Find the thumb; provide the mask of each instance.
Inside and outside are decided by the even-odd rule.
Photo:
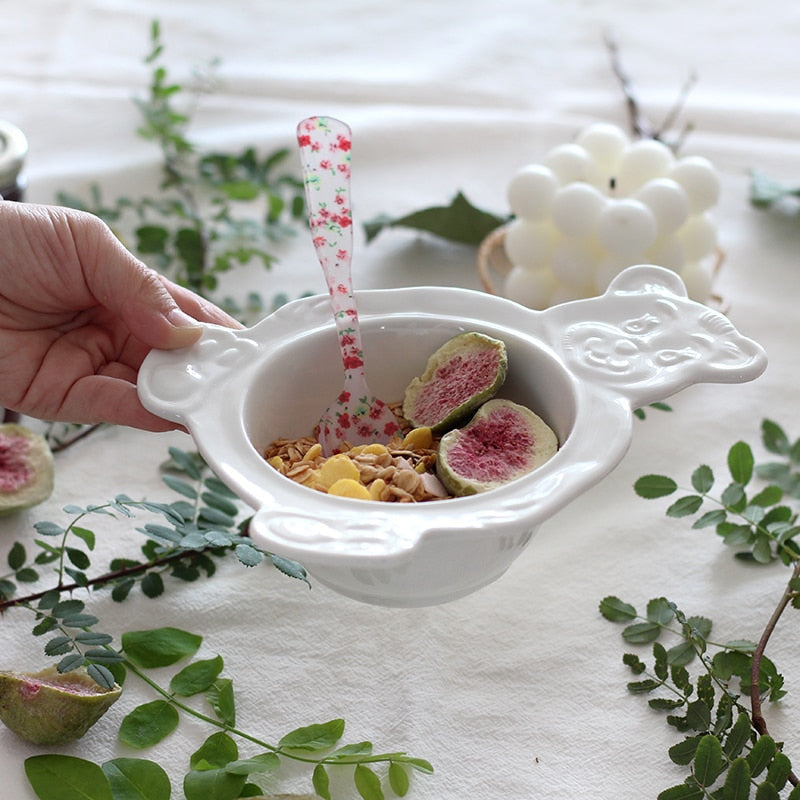
[[[137,279],[129,284],[130,291],[126,302],[120,306],[120,314],[125,324],[136,338],[152,348],[169,350],[187,346],[198,340],[202,333],[202,325],[182,309],[156,273],[146,268],[141,268],[138,272]]]

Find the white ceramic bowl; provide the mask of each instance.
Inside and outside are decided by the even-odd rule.
[[[623,271],[603,296],[534,311],[503,298],[469,290],[432,287],[357,292],[369,384],[386,401],[400,400],[407,382],[422,372],[429,355],[445,341],[463,331],[479,330],[506,342],[510,372],[500,395],[534,409],[554,430],[561,445],[556,455],[539,469],[501,488],[474,496],[415,504],[382,503],[329,496],[292,482],[271,468],[260,455],[274,438],[309,435],[323,410],[340,390],[344,379],[327,295],[291,302],[250,329],[236,331],[209,325],[197,345],[177,351],[153,351],[140,370],[139,391],[144,406],[160,416],[183,423],[218,476],[255,510],[250,534],[261,548],[302,562],[313,578],[354,599],[383,605],[420,606],[446,602],[474,591],[500,577],[527,544],[541,523],[614,468],[629,446],[633,428],[632,410],[670,395],[695,382],[743,382],[759,376],[767,364],[762,347],[738,333],[726,317],[689,299],[677,275],[660,267],[638,266]]]

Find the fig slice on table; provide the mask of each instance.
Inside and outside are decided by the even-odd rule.
[[[442,437],[437,456],[437,474],[450,493],[456,496],[472,495],[501,486],[530,472],[543,464],[554,455],[559,445],[554,432],[542,419],[528,408],[504,399],[493,399],[484,404],[465,427],[451,431]]]
[[[46,500],[53,491],[54,481],[54,468],[52,452],[43,436],[21,425],[13,423],[0,424],[0,515],[10,514],[33,506]]]
[[[465,332],[447,341],[430,356],[423,374],[414,378],[405,390],[403,402],[403,416],[415,427],[429,427],[436,434],[446,431],[467,419],[482,404],[495,395],[505,380],[507,371],[507,356],[505,344],[499,340],[478,332]]]
[[[80,738],[89,730],[118,698],[122,690],[117,684],[111,689],[105,689],[95,682],[83,668],[60,674],[54,666],[35,673],[0,671],[0,721],[22,738],[36,744],[46,745],[63,744]]]

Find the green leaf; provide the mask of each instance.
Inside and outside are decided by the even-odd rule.
[[[170,800],[171,792],[170,780],[162,767],[156,763],[145,759],[125,758],[115,758],[103,764],[102,769],[112,789],[114,800]]]
[[[706,494],[710,491],[714,484],[714,476],[710,467],[706,465],[700,465],[693,473],[691,477],[691,483],[696,492],[702,494]]]
[[[42,521],[34,524],[34,529],[40,534],[46,536],[61,536],[65,533],[64,528],[52,522]]]
[[[240,797],[240,793],[246,782],[246,776],[227,773],[223,768],[204,770],[193,770],[186,774],[183,784],[185,800],[235,800]]]
[[[39,578],[39,574],[35,569],[28,567],[21,569],[14,574],[17,581],[25,583],[31,583],[36,582]]]
[[[264,555],[256,548],[248,544],[238,544],[235,548],[235,553],[240,563],[246,566],[250,567],[258,565],[264,559]]]
[[[661,597],[652,599],[648,602],[646,616],[649,621],[662,626],[669,624],[675,616],[675,612],[673,607],[666,598]]]
[[[148,572],[143,578],[141,582],[141,590],[146,596],[152,599],[158,597],[163,593],[165,589],[163,579],[159,573],[155,572]]]
[[[62,655],[72,650],[73,644],[71,637],[61,635],[53,638],[46,643],[44,649],[45,654],[49,656]]]
[[[380,779],[375,772],[368,767],[362,764],[358,764],[355,768],[354,775],[354,780],[356,788],[360,796],[365,800],[384,800],[384,796],[381,787]]]
[[[772,737],[768,735],[762,735],[756,741],[751,750],[746,757],[751,773],[753,777],[760,775],[768,766],[779,749]]]
[[[293,560],[270,553],[269,557],[273,566],[285,575],[302,581],[311,586],[310,581],[308,579],[306,569],[299,563]]]
[[[672,665],[685,665],[690,663],[696,655],[695,646],[693,642],[684,640],[684,641],[670,648],[667,652],[667,662]]]
[[[164,700],[157,700],[139,706],[129,713],[122,721],[119,732],[119,740],[133,748],[142,749],[157,744],[173,731],[179,723],[179,714],[173,705]]]
[[[87,546],[90,551],[94,550],[96,538],[94,532],[85,528],[77,526],[71,526],[71,533],[81,539]]]
[[[344,733],[345,721],[341,719],[334,719],[325,723],[307,726],[295,729],[281,738],[279,744],[280,748],[308,751],[317,751],[329,748],[336,744]]]
[[[76,567],[80,569],[87,569],[91,563],[89,556],[82,550],[76,548],[66,547],[65,552],[70,562]]]
[[[670,747],[668,753],[671,761],[678,765],[685,766],[690,764],[694,759],[699,743],[703,736],[686,737],[684,740]]]
[[[692,528],[697,529],[713,526],[725,521],[726,517],[726,512],[722,509],[716,509],[705,513],[693,523]]]
[[[391,762],[389,766],[388,773],[389,784],[393,792],[398,796],[403,797],[407,794],[409,787],[409,779],[408,774],[404,768],[399,764],[395,762]]]
[[[784,753],[779,751],[775,756],[767,771],[767,781],[776,787],[777,791],[783,789],[792,771],[792,765],[790,759]]]
[[[789,439],[779,424],[767,419],[763,419],[761,425],[762,441],[766,449],[770,452],[775,454],[784,455],[788,453],[790,448]]]
[[[203,240],[199,231],[193,228],[182,228],[175,232],[174,241],[175,248],[179,257],[187,269],[187,273],[191,276],[202,273],[205,248]]]
[[[164,474],[162,477],[163,482],[171,489],[177,493],[191,500],[197,499],[198,494],[194,487],[189,484],[185,481],[172,475]]]
[[[627,690],[633,694],[641,694],[648,693],[660,687],[662,682],[647,678],[640,681],[628,682],[626,685]]]
[[[122,685],[123,679],[116,679],[114,673],[108,668],[99,664],[92,663],[87,666],[87,674],[101,686],[106,689],[113,689],[116,682]],[[122,664],[118,662],[111,667],[118,667],[123,669]]]
[[[770,507],[780,502],[783,497],[783,491],[779,486],[773,485],[769,485],[750,499],[750,504],[766,507]]]
[[[778,789],[770,782],[766,781],[758,785],[755,796],[755,800],[780,800],[780,795]]]
[[[323,764],[317,764],[314,769],[312,775],[312,781],[313,787],[317,795],[324,800],[331,800],[329,785],[329,776]]]
[[[625,603],[615,596],[608,596],[600,602],[599,608],[601,615],[606,619],[612,622],[627,622],[636,618],[637,615],[636,610],[632,605]]]
[[[157,629],[127,632],[122,634],[122,648],[128,657],[142,667],[149,668],[168,666],[185,657],[193,655],[197,650],[202,642],[202,636],[194,634],[172,627],[164,627]]]
[[[733,480],[745,487],[752,477],[754,464],[754,459],[752,451],[749,445],[743,441],[739,441],[731,447],[728,453],[728,466]]]
[[[47,754],[28,757],[24,763],[25,773],[32,788],[40,800],[115,800],[108,780],[100,767],[93,763],[76,757],[56,754]]]
[[[731,760],[737,758],[741,753],[747,743],[750,739],[752,730],[750,720],[747,714],[742,711],[738,716],[730,732],[726,738],[723,748],[726,755]]]
[[[189,477],[196,480],[202,479],[202,474],[199,457],[196,453],[189,453],[173,446],[168,449],[170,457],[176,466]]]
[[[635,483],[634,488],[637,495],[645,499],[655,499],[667,496],[674,493],[678,487],[676,482],[667,476],[651,474],[640,477]]]
[[[209,736],[197,750],[191,755],[190,765],[194,770],[208,770],[222,768],[234,761],[238,760],[238,748],[234,739],[222,730]]]
[[[724,768],[723,756],[721,743],[717,737],[711,734],[703,735],[698,743],[694,759],[693,773],[696,780],[702,787],[711,787]]]
[[[751,774],[749,766],[745,758],[740,757],[734,760],[729,767],[723,789],[723,796],[725,800],[746,800],[749,798]]]
[[[640,623],[635,623],[626,627],[622,633],[623,638],[628,642],[634,644],[641,644],[655,641],[659,636],[662,630],[661,626],[656,623],[650,622],[644,622]]]
[[[76,669],[82,666],[84,662],[84,656],[79,653],[74,653],[66,656],[58,662],[57,667],[59,673],[67,673]]]
[[[275,754],[270,752],[266,752],[243,760],[239,760],[228,763],[224,768],[227,773],[241,775],[260,774],[277,771],[281,764],[280,758]]]
[[[703,497],[696,495],[691,495],[680,498],[667,508],[666,514],[671,517],[678,518],[691,515],[697,512],[703,503]]]
[[[746,496],[744,488],[739,482],[731,482],[725,489],[722,494],[720,499],[725,507],[737,511],[745,505],[746,501]]]
[[[13,571],[17,571],[24,565],[26,558],[26,552],[24,546],[19,542],[15,542],[12,546],[8,554],[7,561],[8,565]]]
[[[704,792],[700,787],[691,785],[684,783],[669,788],[659,793],[656,800],[702,800],[704,796]]]
[[[479,245],[487,235],[505,223],[507,219],[474,207],[462,192],[458,192],[449,205],[429,207],[400,217],[393,218],[387,215],[381,215],[365,223],[366,242],[370,242],[384,229],[395,227],[405,227],[428,232],[451,241],[473,245]]]
[[[711,720],[711,713],[709,707],[705,702],[699,700],[691,703],[687,706],[687,722],[692,729],[701,732],[707,731],[710,726]]]
[[[235,518],[239,512],[238,506],[227,497],[209,491],[201,493],[201,500],[206,503],[209,507],[214,508],[225,514],[230,518]]]
[[[170,691],[179,696],[188,697],[208,690],[214,683],[221,672],[224,666],[222,657],[218,655],[211,659],[193,662],[174,675],[170,682]]]
[[[136,239],[136,249],[143,255],[164,253],[169,236],[169,231],[162,226],[148,225],[139,226],[135,231]]]
[[[235,725],[235,700],[233,690],[233,683],[231,679],[225,678],[218,678],[206,691],[205,696],[214,711],[221,722],[231,727]]]

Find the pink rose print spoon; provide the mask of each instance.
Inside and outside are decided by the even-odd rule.
[[[341,351],[344,369],[344,388],[336,400],[322,415],[319,425],[319,440],[324,455],[329,456],[346,448],[345,443],[356,445],[389,440],[399,428],[395,415],[384,402],[373,395],[367,386],[361,337],[351,275],[351,264],[353,240],[350,198],[350,164],[351,130],[344,122],[328,117],[314,116],[300,122],[297,129],[309,218],[314,247],[326,280]]]

